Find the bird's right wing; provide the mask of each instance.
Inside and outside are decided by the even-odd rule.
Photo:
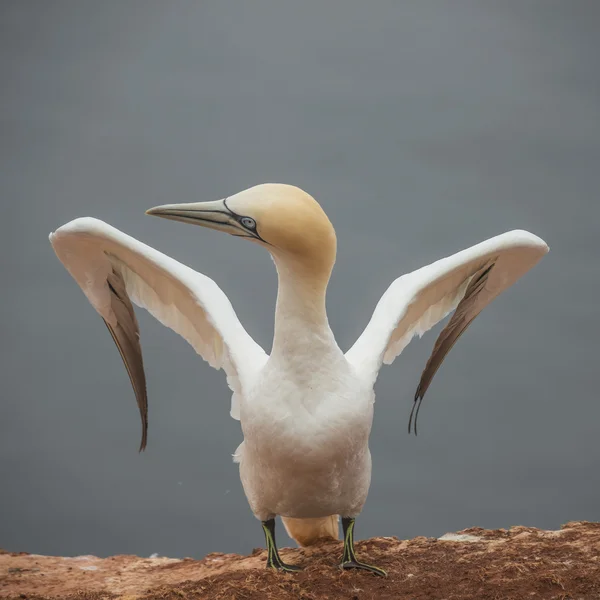
[[[139,335],[139,329],[131,302],[148,310],[156,319],[185,338],[201,357],[216,369],[222,368],[226,373],[229,386],[233,391],[231,417],[239,419],[238,396],[268,358],[263,349],[253,340],[240,323],[228,298],[213,280],[205,276],[99,220],[91,218],[80,218],[67,223],[50,235],[50,241],[58,257],[77,283],[106,324],[118,348],[130,378],[141,415],[143,430],[140,450],[145,448],[147,439],[147,405],[146,384]]]

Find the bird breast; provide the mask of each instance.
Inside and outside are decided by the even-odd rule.
[[[290,461],[298,466],[316,464],[325,461],[349,461],[352,456],[366,451],[372,423],[374,394],[372,388],[366,388],[342,356],[342,360],[321,361],[303,368],[296,363],[288,368],[283,361],[269,361],[252,390],[244,396],[241,405],[241,423],[244,435],[245,452],[268,461],[273,466],[279,462],[289,465]]]

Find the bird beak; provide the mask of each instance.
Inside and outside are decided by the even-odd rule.
[[[178,204],[171,204],[154,207],[146,211],[146,215],[156,216],[167,219],[190,223],[233,234],[239,233],[241,228],[236,214],[231,211],[227,206],[225,200],[216,200],[218,201]]]

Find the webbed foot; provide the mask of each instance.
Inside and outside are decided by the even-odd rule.
[[[361,562],[357,560],[354,550],[354,542],[353,533],[355,521],[354,518],[342,517],[342,524],[344,536],[344,551],[341,566],[342,569],[359,569],[368,571],[383,577],[387,577],[386,571],[378,567]]]
[[[294,565],[284,563],[279,555],[275,540],[275,519],[270,519],[262,522],[263,531],[264,531],[268,555],[267,560],[267,568],[271,568],[278,571],[289,573],[294,573],[303,570],[301,567]]]

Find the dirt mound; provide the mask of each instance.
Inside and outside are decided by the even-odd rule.
[[[330,542],[308,549],[282,549],[281,554],[285,561],[306,567],[304,571],[293,575],[273,573],[265,569],[266,551],[258,549],[250,556],[214,553],[201,560],[115,556],[103,559],[92,556],[68,557],[50,557],[20,553],[0,553],[0,598],[82,600],[196,600],[314,600],[459,599],[496,600],[549,599],[572,600],[600,598],[600,523],[570,522],[557,531],[546,531],[525,527],[516,527],[491,531],[474,528],[436,538],[417,538],[405,541],[394,538],[377,538],[356,543],[357,551],[365,560],[386,569],[389,575],[386,580],[364,572],[341,572],[337,566],[341,553],[341,542]]]

